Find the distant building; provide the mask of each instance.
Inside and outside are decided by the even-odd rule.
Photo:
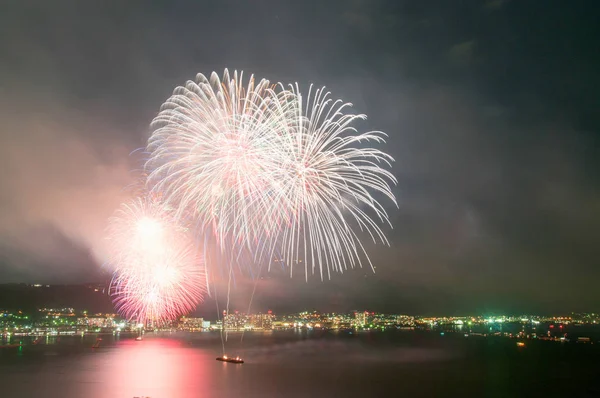
[[[260,313],[258,314],[245,314],[236,312],[231,314],[226,314],[223,319],[224,326],[225,330],[243,330],[247,329],[262,330],[272,330],[274,326],[275,317],[270,311],[265,314]]]
[[[81,317],[77,318],[76,324],[80,326],[84,326],[96,328],[111,328],[117,326],[115,321],[114,316],[109,315],[102,317]]]
[[[362,327],[366,326],[367,322],[368,312],[366,311],[358,312],[358,311],[354,313],[355,317],[354,321],[355,327]]]
[[[223,319],[224,329],[227,330],[243,330],[247,323],[249,317],[244,314],[241,314],[236,311],[235,313],[231,314],[226,314]]]
[[[188,331],[201,331],[203,328],[204,319],[202,318],[194,318],[182,317],[180,325],[180,329]]]
[[[403,315],[397,315],[395,320],[398,325],[403,326],[415,326],[415,319],[413,316]]]
[[[249,327],[253,329],[268,330],[273,329],[274,315],[267,313],[269,314],[258,314],[250,315],[249,320]]]

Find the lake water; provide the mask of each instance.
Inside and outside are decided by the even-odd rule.
[[[376,397],[380,396],[441,397],[536,397],[540,396],[585,397],[600,396],[600,345],[564,344],[552,342],[530,341],[525,348],[517,348],[515,340],[500,338],[466,338],[459,335],[396,331],[359,333],[333,332],[283,331],[267,333],[246,333],[242,342],[240,334],[229,334],[226,348],[229,355],[240,355],[247,361],[243,366],[215,361],[223,352],[219,333],[147,335],[141,343],[130,337],[103,336],[99,349],[91,348],[98,336],[50,338],[34,346],[0,349],[0,397],[98,398],[135,397],[169,398],[202,397],[238,398],[267,397]]]

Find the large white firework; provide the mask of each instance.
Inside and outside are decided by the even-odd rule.
[[[205,274],[201,259],[193,242],[187,235],[186,231],[175,223],[170,214],[160,203],[148,198],[140,198],[121,206],[110,220],[109,227],[109,235],[111,251],[110,263],[114,270],[110,291],[113,301],[118,312],[128,319],[143,323],[150,320],[155,324],[159,324],[190,312],[201,301],[206,290]]]
[[[242,73],[234,72],[232,77],[226,69],[222,80],[214,72],[209,79],[199,73],[195,82],[189,81],[182,87],[178,87],[162,107],[152,124],[153,132],[146,147],[151,156],[146,165],[148,173],[148,185],[152,193],[159,194],[165,203],[174,207],[178,218],[187,217],[190,213],[200,222],[199,227],[202,231],[211,230],[222,247],[238,243],[252,245],[270,232],[268,223],[269,215],[265,210],[270,209],[267,194],[271,189],[271,184],[285,155],[277,147],[282,124],[288,122],[287,115],[292,104],[284,97],[290,94],[285,91],[277,93],[267,80],[256,81],[252,75],[245,86]]]
[[[324,88],[314,90],[311,86],[305,98],[297,86],[290,86],[295,110],[285,134],[280,135],[281,149],[285,154],[285,163],[278,168],[279,175],[275,180],[271,205],[283,210],[287,221],[278,232],[279,251],[287,264],[304,263],[306,276],[310,267],[314,274],[316,268],[323,279],[325,271],[329,279],[332,271],[342,272],[349,267],[362,264],[363,257],[373,267],[356,229],[369,236],[374,241],[388,242],[381,228],[372,216],[391,227],[388,215],[380,202],[373,197],[374,193],[387,198],[397,204],[390,185],[396,183],[396,179],[387,169],[393,161],[393,157],[369,145],[384,143],[385,133],[375,131],[359,134],[353,124],[357,120],[366,119],[366,115],[347,113],[352,104],[337,100],[333,100]]]
[[[334,101],[324,89],[310,89],[305,98],[296,86],[271,85],[265,79],[256,84],[253,77],[245,87],[241,74],[225,72],[222,81],[214,72],[209,80],[202,75],[178,88],[164,105],[153,123],[154,130],[147,147],[150,157],[146,165],[149,189],[174,208],[179,218],[192,214],[203,231],[211,229],[224,251],[242,243],[253,251],[255,260],[271,260],[275,255],[289,265],[303,262],[307,273],[318,269],[321,276],[362,264],[363,258],[371,263],[361,241],[362,235],[369,236],[375,241],[387,242],[379,223],[389,223],[388,215],[373,195],[386,197],[396,203],[390,186],[397,181],[388,170],[393,158],[369,145],[384,142],[385,133],[377,132],[358,133],[352,123],[366,116],[347,113],[351,105],[338,100]]]

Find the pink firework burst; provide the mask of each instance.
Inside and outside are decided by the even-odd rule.
[[[169,215],[169,211],[152,199],[138,199],[121,207],[111,219],[109,228],[111,245],[111,257],[110,264],[115,268],[110,291],[117,311],[126,318],[141,323],[151,322],[156,325],[190,312],[201,302],[206,291],[206,281],[204,267],[196,248],[185,229],[177,225]]]

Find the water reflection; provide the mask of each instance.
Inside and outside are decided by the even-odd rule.
[[[205,389],[209,371],[207,365],[215,366],[208,353],[184,347],[180,341],[163,339],[157,340],[148,339],[143,341],[129,340],[123,343],[119,350],[104,354],[108,357],[105,360],[114,364],[114,377],[109,374],[104,375],[109,379],[115,378],[112,382],[118,385],[118,395],[126,397],[140,396],[161,397],[174,397],[197,396]]]
[[[222,354],[220,340],[217,334],[207,334],[167,338],[149,337],[137,342],[133,337],[103,336],[99,344],[96,335],[51,337],[36,345],[24,345],[19,353],[0,349],[0,382],[3,386],[2,398],[15,397],[84,397],[88,398],[127,397],[177,398],[182,397],[222,397],[321,396],[365,396],[365,386],[356,384],[368,365],[369,378],[380,378],[380,389],[385,387],[384,381],[393,379],[395,370],[389,368],[389,364],[449,361],[453,358],[438,348],[421,348],[365,347],[356,340],[314,339],[307,335],[276,333],[247,336],[242,343],[231,338],[228,347],[230,354],[243,356],[248,360],[244,366],[216,361],[216,357]],[[373,339],[365,335],[365,342],[373,345]]]
[[[528,350],[517,350],[513,340],[497,339],[491,346],[488,340],[445,337],[432,333],[405,333],[325,334],[321,336],[283,332],[268,334],[249,334],[236,346],[232,337],[228,344],[228,354],[243,356],[247,361],[243,366],[214,360],[222,354],[219,334],[194,334],[167,338],[147,336],[143,341],[135,341],[133,337],[103,336],[98,348],[94,348],[98,335],[51,337],[38,344],[0,350],[0,397],[5,398],[18,397],[81,398],[145,397],[158,398],[217,397],[221,398],[284,397],[359,397],[397,394],[416,396],[491,396],[513,396],[512,392],[534,379],[528,371],[509,374],[486,371],[497,364],[525,369],[545,368],[536,374],[535,380],[551,379],[555,361],[568,361],[574,375],[583,378],[570,386],[582,386],[591,381],[585,379],[593,352],[583,351],[575,356],[559,344],[546,346],[541,350],[528,346]],[[492,373],[496,379],[494,383],[488,383]],[[468,384],[461,382],[466,378],[470,380]],[[487,391],[492,384],[494,391]]]

